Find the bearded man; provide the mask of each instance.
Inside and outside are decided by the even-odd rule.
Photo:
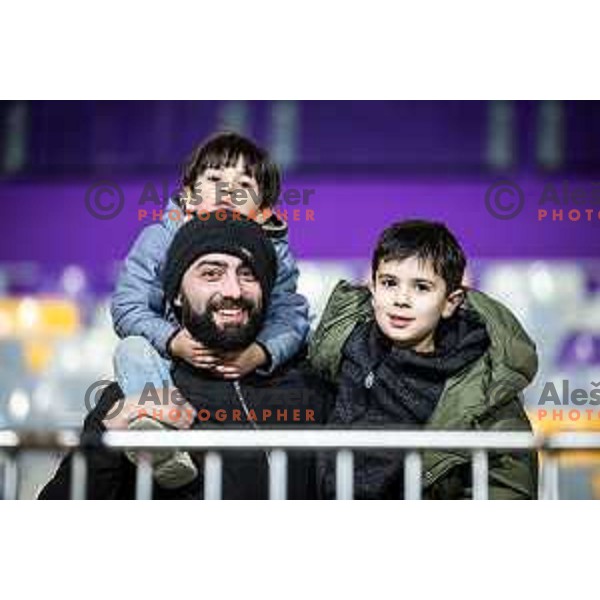
[[[206,220],[192,219],[178,231],[169,249],[163,275],[164,295],[180,324],[193,338],[217,354],[234,355],[254,341],[262,325],[277,272],[276,256],[272,244],[257,223],[232,212],[224,219],[214,213]],[[116,382],[106,389],[99,402],[85,419],[83,433],[84,438],[98,441],[106,430],[130,430],[282,427],[311,425],[322,421],[322,392],[317,381],[296,364],[288,364],[268,375],[255,372],[233,380],[216,371],[197,368],[184,361],[173,360],[169,376],[176,390],[160,390],[166,380],[159,367],[143,374],[149,384],[140,397],[125,398]],[[153,468],[153,499],[199,499],[203,497],[203,452],[162,450],[151,453]],[[97,499],[122,499],[135,497],[136,465],[140,456],[135,452],[118,452],[103,448],[101,443],[87,453],[86,497]],[[257,451],[228,451],[223,453],[223,498],[259,499],[268,497],[268,453]],[[314,462],[310,454],[290,454],[288,474],[288,498],[312,498],[316,496]],[[72,454],[63,460],[56,473],[40,494],[40,499],[66,499],[70,496]],[[144,352],[145,339],[139,338],[140,354]]]

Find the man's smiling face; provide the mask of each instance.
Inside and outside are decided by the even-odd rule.
[[[187,270],[182,280],[179,296],[175,304],[182,307],[182,323],[195,338],[209,348],[226,351],[242,349],[254,341],[263,319],[263,306],[261,286],[251,267],[236,256],[220,253],[211,253],[198,258]]]

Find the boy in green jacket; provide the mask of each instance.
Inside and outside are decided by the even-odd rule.
[[[310,343],[309,358],[316,371],[337,386],[327,424],[344,428],[403,427],[410,429],[531,431],[531,427],[519,398],[522,390],[532,381],[537,369],[536,347],[509,309],[482,293],[461,286],[467,259],[455,238],[443,224],[424,221],[406,221],[392,225],[382,233],[372,258],[372,278],[368,289],[341,282],[336,286]],[[354,496],[367,499],[403,498],[403,457],[398,451],[355,452],[354,473]],[[423,497],[428,498],[470,498],[472,494],[470,451],[423,451]],[[531,499],[537,496],[537,454],[530,452],[492,452],[489,456],[489,497],[501,499]],[[320,458],[319,483],[323,498],[335,497],[335,465],[331,454]]]

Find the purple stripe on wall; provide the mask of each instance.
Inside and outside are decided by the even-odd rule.
[[[491,182],[487,180],[364,180],[309,179],[296,177],[287,179],[283,189],[314,190],[307,205],[292,206],[284,203],[279,207],[288,211],[292,249],[300,259],[333,259],[368,258],[381,230],[394,221],[409,218],[428,218],[446,222],[459,238],[471,258],[565,258],[600,257],[600,204],[589,202],[559,206],[548,202],[544,207],[549,211],[563,209],[564,221],[538,220],[539,201],[544,183],[533,179],[518,182],[524,194],[525,204],[520,215],[510,220],[495,219],[487,210],[484,199]],[[150,203],[140,204],[145,189],[147,199],[152,191],[162,194],[162,179],[129,179],[117,182],[124,195],[124,208],[113,220],[95,220],[85,207],[86,193],[91,185],[91,181],[7,184],[0,186],[0,198],[5,209],[0,244],[0,262],[34,261],[52,272],[69,264],[78,264],[86,268],[92,280],[103,281],[110,277],[114,263],[122,259],[144,223],[138,220],[138,209],[143,208],[149,210],[161,208]],[[579,209],[583,218],[578,223],[568,220],[568,210]],[[105,195],[101,199],[106,206],[117,198]],[[579,181],[579,188],[589,189],[592,183]],[[306,209],[314,211],[314,220],[307,220]],[[593,211],[593,220],[587,221],[586,209]],[[509,195],[500,199],[505,205],[512,200]],[[300,219],[293,222],[295,208]]]

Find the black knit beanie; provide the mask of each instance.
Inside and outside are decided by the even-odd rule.
[[[163,273],[163,285],[166,301],[171,304],[177,296],[182,279],[187,270],[200,256],[211,253],[223,253],[237,256],[252,268],[261,286],[265,305],[267,304],[277,275],[277,259],[272,243],[265,234],[260,225],[238,213],[220,210],[209,213],[204,213],[200,216],[196,215],[178,230],[168,250]]]

